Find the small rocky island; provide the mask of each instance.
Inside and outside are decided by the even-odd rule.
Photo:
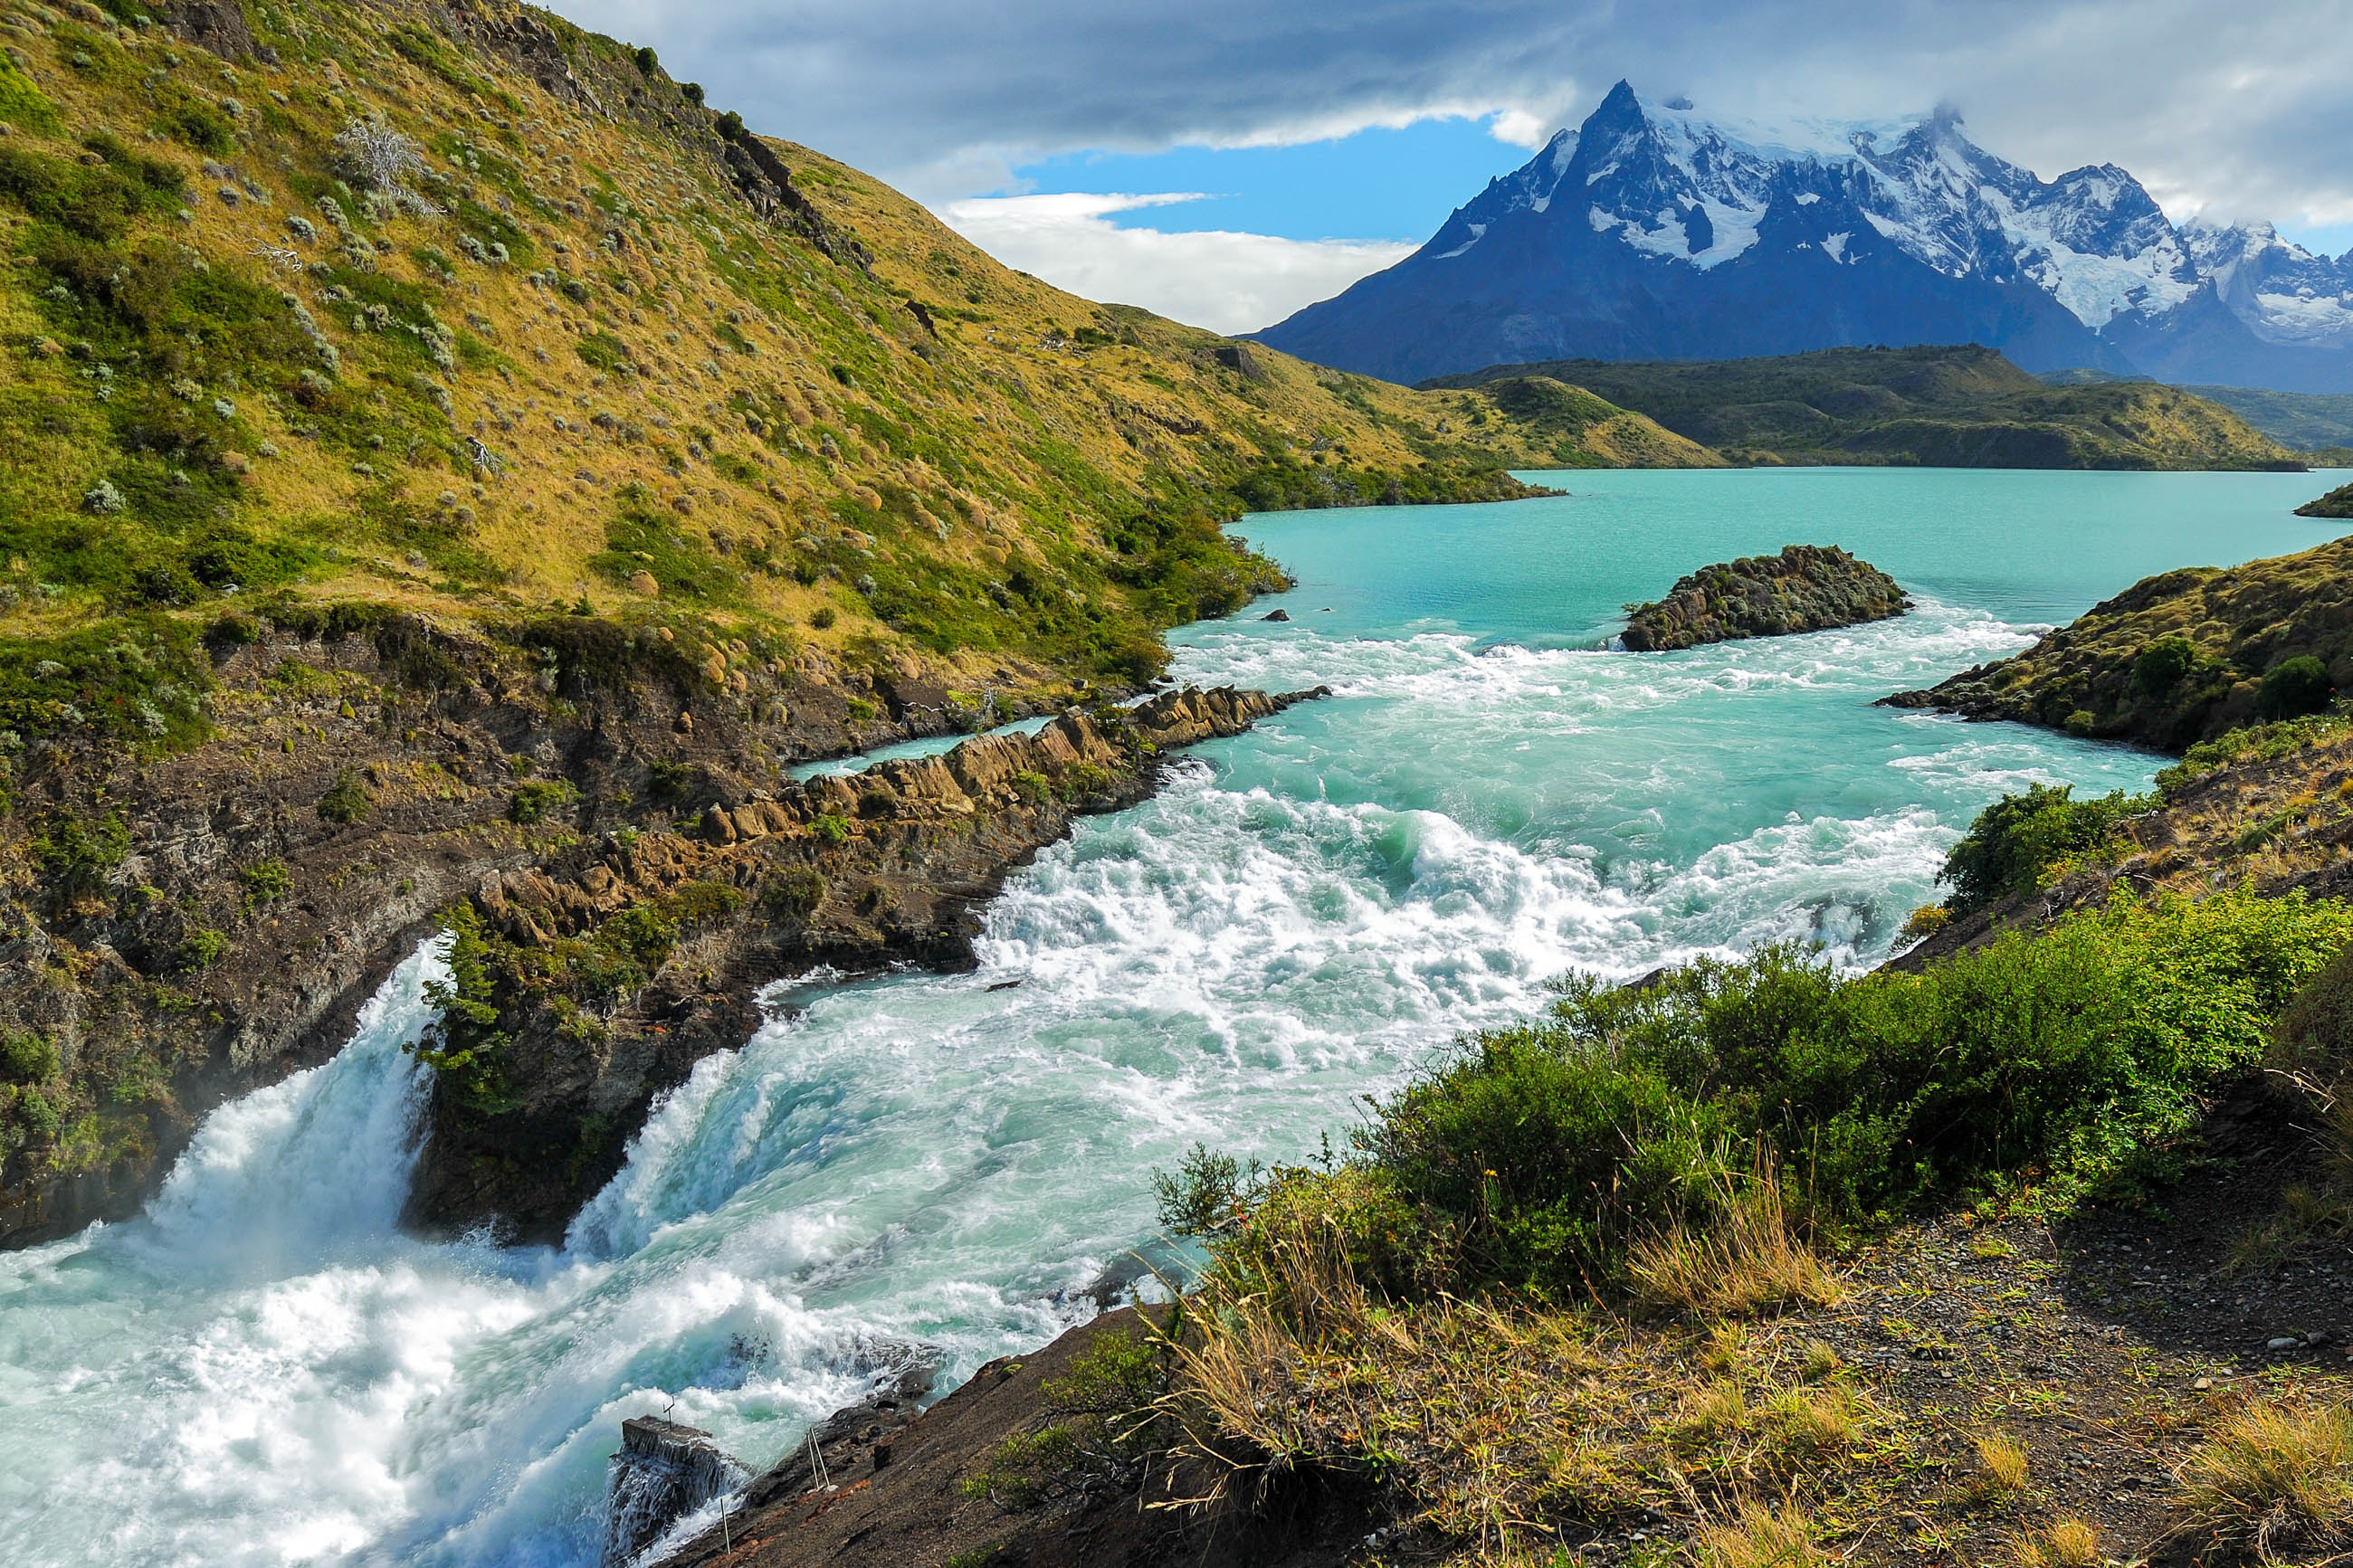
[[[2353,520],[2353,484],[2346,484],[2297,509],[2295,514],[2302,517],[2337,520]]]
[[[1708,566],[1679,580],[1662,601],[1629,606],[1630,620],[1621,640],[1629,652],[1668,651],[1723,641],[1816,631],[1894,617],[1910,607],[1898,584],[1885,574],[1835,546],[1789,545],[1778,555],[1750,557]]]

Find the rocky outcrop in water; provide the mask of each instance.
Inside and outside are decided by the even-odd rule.
[[[1622,643],[1630,652],[1667,651],[1722,641],[1816,631],[1894,617],[1910,605],[1894,578],[1839,548],[1791,544],[1776,556],[1749,557],[1705,567],[1679,580],[1663,600],[1631,607]]]
[[[762,1022],[754,994],[768,982],[823,964],[858,973],[909,963],[946,969],[969,966],[977,913],[1010,871],[1067,832],[1077,815],[1119,809],[1152,792],[1170,750],[1240,731],[1313,692],[1279,696],[1228,689],[1166,692],[1134,708],[1067,711],[1038,732],[975,736],[941,756],[884,762],[860,774],[757,788],[732,780],[679,832],[614,831],[549,851],[530,867],[484,875],[466,898],[458,963],[460,1000],[433,1053],[445,1068],[437,1081],[430,1135],[418,1163],[409,1222],[430,1234],[457,1234],[487,1224],[512,1239],[553,1242],[616,1170],[654,1098],[681,1082],[702,1057],[740,1046]]]
[[[727,1491],[744,1477],[744,1468],[718,1447],[711,1433],[650,1415],[624,1421],[622,1447],[612,1459],[607,1479],[607,1528],[600,1568],[623,1568],[678,1521]]]

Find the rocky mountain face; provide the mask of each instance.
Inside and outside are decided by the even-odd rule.
[[[1561,132],[1530,163],[1463,205],[1415,256],[1259,334],[1267,343],[1319,362],[1408,382],[1501,363],[1572,357],[1614,360],[1728,359],[1850,345],[1975,342],[1997,348],[2032,371],[2083,366],[2168,378],[2317,392],[2353,388],[2353,254],[2332,261],[2284,242],[2267,226],[2174,225],[2130,173],[2110,163],[2077,169],[2049,182],[1975,145],[1948,113],[1871,124],[1810,121],[1769,129],[1707,119],[1683,102],[1652,103],[1621,81],[1577,130]]]

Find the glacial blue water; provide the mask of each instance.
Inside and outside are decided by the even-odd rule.
[[[987,1357],[1036,1345],[1082,1311],[1069,1293],[1151,1234],[1150,1173],[1197,1140],[1263,1159],[1298,1158],[1465,1028],[1528,1013],[1571,968],[1627,976],[1679,957],[1806,937],[1852,966],[1880,958],[1960,827],[1989,801],[2031,780],[2137,789],[2158,759],[2034,731],[1873,708],[1871,700],[2001,654],[2148,572],[2306,548],[2331,531],[2289,512],[2320,489],[2310,477],[1802,470],[1560,475],[1567,498],[1496,506],[1256,517],[1241,530],[1299,573],[1297,591],[1171,638],[1186,679],[1335,690],[1241,737],[1198,749],[1162,795],[1042,854],[988,911],[977,973],[806,983],[772,993],[772,1021],[670,1098],[561,1249],[425,1245],[393,1229],[413,1153],[422,1083],[399,1045],[424,1023],[427,951],[393,977],[341,1057],[216,1112],[143,1217],[0,1259],[0,1527],[10,1561],[37,1563],[582,1563],[595,1561],[605,1465],[625,1415],[664,1410],[763,1465],[907,1340],[936,1347],[950,1383]],[[1603,649],[1622,601],[1655,596],[1692,566],[1788,542],[1842,543],[1897,575],[1919,606],[1900,620],[1834,633],[1645,657]]]

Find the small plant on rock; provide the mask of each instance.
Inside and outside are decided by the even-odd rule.
[[[318,814],[324,820],[347,826],[362,821],[372,808],[373,801],[364,786],[351,770],[347,769],[340,773],[335,782],[322,796],[317,806]]]

